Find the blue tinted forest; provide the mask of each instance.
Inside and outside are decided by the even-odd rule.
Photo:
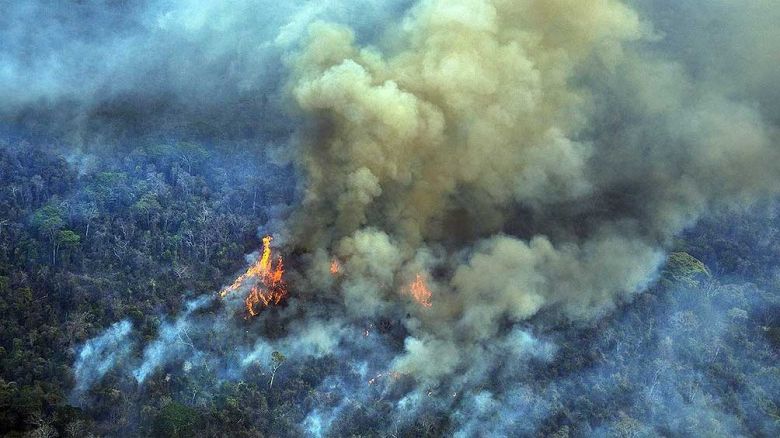
[[[243,256],[259,247],[258,228],[267,221],[268,206],[289,202],[289,169],[275,168],[266,174],[245,164],[253,160],[244,152],[203,148],[193,144],[156,144],[131,150],[117,159],[85,154],[75,156],[25,144],[5,144],[0,151],[2,226],[0,233],[0,376],[0,429],[5,436],[113,436],[146,435],[169,436],[231,436],[297,436],[310,405],[337,403],[322,384],[328,374],[343,372],[343,361],[336,356],[303,361],[281,368],[272,391],[260,369],[239,379],[221,379],[217,372],[206,368],[184,373],[175,367],[156,371],[144,388],[113,371],[88,391],[88,405],[72,399],[75,357],[85,342],[119,320],[130,320],[141,343],[154,339],[164,317],[182,312],[187,297],[217,289],[243,268]],[[712,215],[680,237],[657,281],[648,289],[604,319],[587,326],[550,319],[537,332],[557,344],[552,361],[531,362],[524,371],[527,388],[512,395],[527,409],[517,418],[526,433],[553,436],[624,436],[689,435],[701,430],[773,436],[780,426],[778,352],[780,348],[780,284],[777,205],[771,202]],[[342,436],[379,436],[391,404],[381,392],[346,404],[337,429]],[[432,409],[397,433],[418,436],[447,436],[451,413]],[[516,376],[497,374],[485,384],[488,389]],[[272,337],[285,328],[265,323],[260,333]],[[502,414],[495,407],[473,406],[486,417]],[[394,337],[393,321],[384,321],[383,337]]]

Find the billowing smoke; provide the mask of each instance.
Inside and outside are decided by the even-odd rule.
[[[157,30],[145,43],[178,28],[191,51],[181,56],[209,60],[202,69],[180,70],[183,60],[145,59],[148,68],[161,68],[161,87],[183,101],[232,107],[265,85],[278,100],[272,107],[253,101],[246,116],[286,109],[282,131],[293,131],[280,154],[298,166],[301,200],[289,218],[269,225],[283,252],[300,254],[291,273],[292,298],[286,307],[266,312],[250,323],[237,318],[243,304],[230,296],[222,304],[203,297],[160,328],[159,335],[125,366],[139,384],[161,369],[215,368],[221,379],[234,379],[256,366],[269,373],[268,357],[282,350],[293,364],[334,356],[345,366],[322,381],[322,389],[341,394],[335,402],[314,406],[300,426],[313,435],[333,433],[354,400],[368,400],[380,394],[394,401],[388,416],[376,428],[403,430],[427,411],[451,412],[451,431],[461,436],[532,434],[556,407],[554,400],[523,377],[556,358],[555,327],[563,322],[587,328],[652,285],[674,238],[715,207],[746,204],[777,192],[780,172],[776,102],[761,95],[773,78],[758,64],[752,81],[725,83],[737,67],[720,59],[694,58],[678,51],[678,46],[699,46],[701,35],[674,34],[653,20],[664,6],[635,6],[616,0],[422,0],[406,8],[399,2],[374,2],[381,13],[363,20],[307,7],[268,22],[264,30],[221,41],[215,34],[248,28],[246,8],[188,8],[155,15]],[[102,346],[117,328],[85,345],[77,366],[77,389],[82,393],[117,361]],[[777,12],[769,1],[724,15],[724,20]],[[780,47],[776,31],[768,43],[750,49],[767,58]],[[282,335],[266,336],[267,330],[245,328],[251,324],[285,326]],[[728,9],[718,3],[695,13],[710,14]],[[261,61],[275,60],[281,72],[270,73]],[[565,392],[569,387],[563,378],[547,386]],[[118,63],[104,71],[136,71]],[[206,20],[212,10],[224,20]],[[379,32],[365,23],[385,23]]]
[[[293,217],[299,245],[311,250],[326,248],[345,264],[344,279],[337,284],[349,315],[370,317],[393,312],[403,300],[403,290],[417,272],[423,272],[433,292],[431,309],[410,305],[405,352],[394,360],[393,367],[422,381],[438,383],[462,372],[485,354],[481,342],[501,342],[506,324],[522,323],[545,309],[575,320],[593,319],[644,288],[653,277],[670,240],[714,204],[740,201],[776,190],[780,153],[774,132],[755,109],[686,78],[674,64],[641,51],[642,41],[655,38],[653,28],[619,1],[430,1],[421,1],[375,46],[359,46],[350,28],[315,22],[303,49],[294,56],[290,92],[307,125],[298,132],[297,163],[306,176],[302,213]]]

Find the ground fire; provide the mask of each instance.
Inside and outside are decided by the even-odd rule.
[[[220,293],[221,298],[242,288],[245,284],[251,284],[251,288],[245,300],[245,306],[250,317],[258,314],[260,310],[267,307],[280,304],[288,295],[287,286],[283,279],[284,270],[282,258],[278,257],[274,267],[272,261],[271,236],[265,236],[263,240],[263,248],[261,256],[246,272],[237,278],[230,286],[225,288]]]

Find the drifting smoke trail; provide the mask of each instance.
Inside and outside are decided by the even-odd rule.
[[[128,320],[115,323],[100,336],[90,340],[83,346],[74,365],[74,373],[77,384],[74,390],[74,397],[76,398],[104,376],[108,372],[129,355],[132,345],[129,338],[132,326]]]

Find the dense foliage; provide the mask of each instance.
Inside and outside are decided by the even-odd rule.
[[[273,354],[275,383],[260,365],[241,379],[224,379],[212,370],[197,369],[189,374],[158,371],[144,387],[131,388],[112,372],[88,393],[92,403],[78,404],[69,398],[74,382],[72,366],[80,346],[115,322],[129,318],[147,340],[155,337],[163,315],[179,313],[187,296],[216,290],[243,266],[244,255],[258,248],[257,228],[267,220],[265,206],[289,200],[291,192],[250,164],[261,160],[237,149],[214,149],[183,143],[174,145],[154,144],[126,152],[122,159],[62,154],[24,144],[0,146],[0,434],[11,436],[155,435],[160,436],[297,436],[306,413],[314,405],[332,403],[324,381],[328,375],[341,372],[336,358],[313,359],[301,366],[285,365],[283,352]],[[774,203],[745,212],[722,212],[682,236],[655,286],[612,314],[588,327],[539,317],[539,332],[558,346],[553,362],[530,362],[527,376],[497,375],[488,385],[501,386],[506,378],[527,379],[527,390],[516,422],[526,423],[529,434],[540,431],[549,436],[588,436],[598,432],[619,436],[685,435],[706,425],[717,436],[734,429],[750,435],[776,436],[780,430],[780,294],[780,246],[777,242],[778,216]],[[348,402],[335,429],[345,436],[375,436],[392,427],[386,422],[393,403],[378,393],[376,399]],[[426,413],[395,436],[447,436],[452,413],[443,409]],[[387,336],[392,336],[393,321],[384,321]],[[457,397],[480,397],[474,394],[452,394]]]
[[[231,162],[216,159],[202,147],[184,143],[172,146],[155,145],[131,151],[121,160],[68,158],[30,145],[5,146],[0,149],[0,361],[0,434],[54,426],[62,432],[82,414],[68,406],[67,395],[72,385],[71,366],[77,346],[120,318],[129,318],[149,336],[154,336],[160,314],[177,311],[188,291],[212,290],[243,265],[243,255],[258,247],[257,227],[265,214],[258,207],[285,196],[247,162],[253,159],[234,155]],[[162,411],[166,418],[179,418],[183,409]],[[103,427],[115,428],[119,424],[110,420]],[[220,156],[230,156],[236,151],[222,151]]]

